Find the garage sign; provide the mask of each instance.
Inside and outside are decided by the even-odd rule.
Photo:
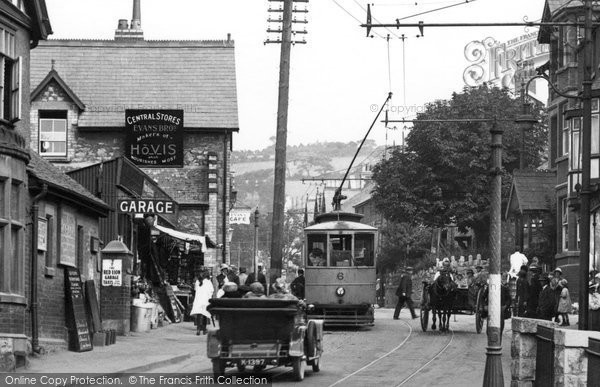
[[[134,199],[128,199],[124,200],[118,200],[118,212],[123,213],[138,213],[167,214],[173,214],[174,212],[175,206],[173,201],[165,200],[156,200]]]

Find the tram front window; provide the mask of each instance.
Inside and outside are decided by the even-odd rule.
[[[352,235],[330,235],[331,264],[333,266],[353,266],[352,261],[353,260],[352,253]]]
[[[326,235],[315,234],[317,235],[308,235],[308,253],[307,266],[327,266],[327,255],[325,247],[326,243]]]
[[[374,234],[356,234],[355,239],[354,252],[355,266],[374,266]]]

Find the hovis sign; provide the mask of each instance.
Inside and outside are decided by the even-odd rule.
[[[118,211],[121,213],[142,213],[165,214],[174,214],[174,202],[167,200],[156,200],[134,199],[128,200],[118,200]]]

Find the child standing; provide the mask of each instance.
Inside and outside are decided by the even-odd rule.
[[[558,314],[562,317],[562,321],[561,326],[570,326],[568,315],[572,309],[572,305],[569,291],[567,287],[568,283],[566,279],[561,279],[559,284],[562,288],[559,301],[557,310]]]

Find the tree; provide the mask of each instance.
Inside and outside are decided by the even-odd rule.
[[[493,122],[416,122],[406,139],[407,145],[404,151],[397,150],[387,159],[375,166],[373,175],[376,185],[373,194],[375,205],[387,220],[441,228],[454,222],[463,233],[468,228],[473,230],[478,241],[487,241],[489,233],[489,174],[491,150],[489,129]],[[521,133],[513,120],[521,110],[520,101],[512,97],[508,90],[484,85],[477,88],[465,88],[462,93],[454,93],[450,100],[438,100],[427,105],[424,113],[418,115],[419,120],[482,118],[498,118],[496,125],[504,130],[503,143],[503,197],[507,197],[512,179],[507,172],[519,167],[519,154],[521,147]],[[542,124],[535,124],[533,130],[525,134],[525,160],[527,167],[538,167],[544,160],[544,152],[547,136],[547,127]],[[538,120],[542,118],[540,111],[535,111]]]
[[[378,270],[387,272],[392,271],[401,266],[415,266],[418,270],[422,265],[419,264],[430,250],[431,238],[431,230],[422,226],[413,226],[407,223],[386,222],[384,226],[380,229],[382,240],[381,250],[378,256],[377,266]]]

